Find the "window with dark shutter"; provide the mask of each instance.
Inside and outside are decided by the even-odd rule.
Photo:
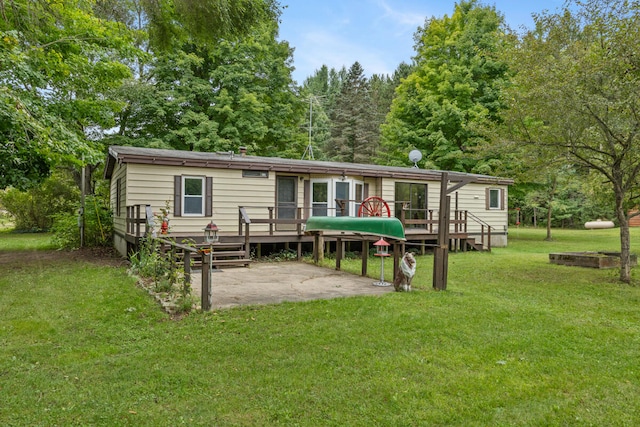
[[[181,176],[174,176],[174,216],[212,216],[212,177]]]

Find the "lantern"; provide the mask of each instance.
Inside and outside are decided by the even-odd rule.
[[[202,230],[204,230],[204,234],[205,240],[207,243],[211,244],[218,241],[219,239],[218,233],[219,229],[218,229],[217,225],[212,222],[211,222]]]

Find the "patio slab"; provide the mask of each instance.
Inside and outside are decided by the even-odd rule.
[[[313,300],[365,295],[382,295],[393,291],[393,286],[384,287],[372,285],[377,280],[301,262],[275,262],[271,263],[253,263],[249,268],[224,268],[220,271],[212,273],[212,309],[228,308],[246,305],[269,304]],[[194,271],[191,280],[193,293],[200,301],[201,295],[201,271]]]

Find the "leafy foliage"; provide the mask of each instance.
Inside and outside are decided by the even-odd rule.
[[[94,16],[90,3],[80,1],[50,2],[42,0],[16,0],[11,2],[11,7],[3,7],[0,19],[0,79],[3,83],[0,93],[0,141],[1,147],[0,188],[11,186],[24,189],[48,176],[50,168],[62,159],[78,162],[84,155],[85,161],[95,162],[102,156],[92,140],[99,130],[114,126],[114,113],[122,107],[117,101],[113,101],[109,95],[130,73],[129,68],[120,61],[134,52],[130,45],[130,32],[115,23],[98,19]]]
[[[355,163],[367,163],[376,151],[378,146],[378,133],[375,126],[375,112],[372,108],[372,101],[368,82],[364,74],[364,68],[356,61],[350,68],[342,85],[340,95],[336,100],[336,104],[331,116],[332,120],[331,138],[327,147],[327,156],[332,160]]]
[[[54,215],[67,214],[74,215],[74,209],[79,198],[79,193],[68,173],[61,169],[55,171],[53,175],[45,180],[38,186],[25,191],[13,187],[0,192],[0,202],[14,219],[15,230],[26,231],[38,231],[49,230],[53,224]],[[77,222],[75,226],[77,233]]]
[[[51,230],[53,234],[52,241],[58,248],[69,249],[76,249],[80,247],[82,242],[87,247],[108,246],[112,244],[113,230],[113,223],[111,210],[109,209],[108,200],[98,195],[89,195],[85,197],[84,220],[84,239],[81,243],[78,211],[81,203],[77,203],[73,212],[64,212],[53,215],[53,226]]]
[[[382,127],[384,154],[379,158],[380,163],[401,165],[408,164],[407,153],[412,149],[418,149],[425,154],[425,167],[470,172],[479,169],[486,173],[488,169],[469,152],[488,136],[483,133],[485,127],[500,120],[499,114],[503,106],[500,96],[502,87],[507,77],[508,66],[495,56],[505,42],[503,19],[493,7],[481,6],[474,0],[457,2],[453,15],[428,19],[415,35],[417,51],[415,69],[398,87],[387,121]]]
[[[391,77],[375,74],[367,79],[360,64],[356,61],[348,71],[344,67],[340,70],[329,69],[325,64],[304,82],[302,92],[309,100],[313,121],[311,128],[311,140],[312,146],[319,148],[316,158],[371,163],[374,159],[373,155],[379,147],[380,127],[389,111],[396,87],[410,72],[411,66],[401,63]]]
[[[214,44],[223,39],[237,40],[264,22],[275,22],[280,14],[279,4],[274,0],[236,0],[232,1],[220,0],[142,0],[142,5],[149,21],[149,32],[152,45],[157,50],[167,50],[175,47],[187,40],[195,40],[200,43],[209,43]]]
[[[639,136],[640,118],[637,113],[640,108],[638,95],[640,88],[638,56],[636,50],[640,36],[640,4],[623,0],[604,0],[600,1],[575,1],[576,10],[566,8],[560,13],[536,16],[536,28],[528,32],[514,51],[511,63],[515,72],[514,85],[510,93],[512,107],[507,118],[511,138],[523,144],[540,148],[557,157],[598,173],[609,183],[614,199],[616,220],[620,224],[622,263],[620,277],[625,283],[630,281],[628,211],[637,204],[637,185],[640,174]]]
[[[144,145],[198,151],[229,151],[245,145],[252,154],[272,154],[286,150],[292,144],[301,145],[299,126],[303,116],[304,104],[298,101],[292,87],[290,60],[291,50],[286,42],[276,42],[276,31],[274,25],[264,25],[239,42],[222,40],[213,47],[191,42],[172,52],[159,55],[151,66],[147,78],[127,85],[121,92],[128,104],[119,117],[120,133],[110,140],[123,144]]]
[[[131,262],[130,273],[141,276],[143,281],[151,280],[152,284],[150,290],[157,294],[162,294],[161,299],[169,302],[174,312],[181,313],[190,312],[194,303],[194,299],[191,293],[191,285],[185,279],[184,272],[184,268],[178,268],[175,264],[175,260],[172,261],[170,253],[162,253],[160,250],[160,244],[158,240],[150,237],[143,239],[138,252],[131,254],[130,259]]]

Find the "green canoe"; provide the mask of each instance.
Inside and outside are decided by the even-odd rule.
[[[399,219],[394,217],[335,217],[313,216],[308,219],[306,223],[305,231],[309,232],[318,231],[326,231],[349,232],[385,237],[405,241],[404,227]]]

